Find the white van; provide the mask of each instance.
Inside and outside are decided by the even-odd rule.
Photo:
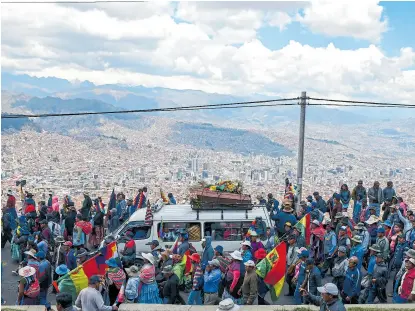
[[[196,249],[199,253],[202,252],[202,238],[207,235],[212,236],[212,247],[220,245],[224,248],[224,252],[229,253],[240,248],[240,244],[244,236],[252,223],[257,217],[261,217],[267,227],[271,227],[271,222],[265,206],[253,206],[252,209],[241,209],[235,208],[231,209],[199,210],[199,211],[192,209],[190,205],[165,205],[158,211],[153,213],[153,221],[152,225],[145,225],[146,208],[137,211],[125,222],[120,227],[113,235],[118,242],[118,247],[119,251],[123,251],[125,243],[120,239],[126,231],[133,231],[137,256],[140,256],[142,252],[150,252],[150,246],[146,244],[154,240],[158,240],[162,249],[171,248],[176,240],[178,229],[185,229],[192,232],[189,236],[189,241]],[[158,236],[163,232],[161,238]]]

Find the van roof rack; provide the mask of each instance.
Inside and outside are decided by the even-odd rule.
[[[196,200],[192,200],[190,205],[191,205],[192,210],[196,210],[197,214],[196,220],[199,220],[199,211],[221,211],[221,220],[224,220],[224,210],[232,211],[239,210],[244,210],[246,219],[248,219],[248,211],[253,209],[254,204],[250,203],[243,203],[237,204],[239,203],[227,204],[219,204],[212,202],[203,202]]]

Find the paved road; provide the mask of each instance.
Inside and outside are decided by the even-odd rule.
[[[19,277],[12,273],[19,265],[11,260],[10,245],[11,244],[7,243],[4,249],[1,250],[1,260],[6,264],[3,269],[3,272],[1,286],[1,295],[6,301],[9,306],[15,304],[17,296],[17,286]],[[281,305],[293,305],[294,303],[293,298],[284,296],[284,293],[288,293],[287,284],[285,284],[282,295],[276,304]],[[54,305],[56,301],[55,299],[55,295],[50,292],[48,296],[50,304]],[[391,280],[388,284],[388,288],[387,293],[392,293],[392,284]],[[327,277],[323,280],[323,284],[327,283],[331,281],[331,277]],[[187,295],[189,294],[182,293],[182,297],[187,301]],[[268,293],[265,300],[271,301]],[[391,302],[391,298],[388,296],[388,302]]]

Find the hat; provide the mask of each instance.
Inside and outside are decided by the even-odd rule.
[[[113,208],[109,211],[113,214],[115,214],[117,212],[116,208]]]
[[[411,258],[415,259],[415,250],[411,249],[409,249],[406,253],[405,251],[405,256],[407,256]]]
[[[127,201],[133,202],[133,199],[131,198],[127,198]]]
[[[234,252],[230,254],[231,257],[236,260],[242,261],[243,259],[240,251],[236,250]]]
[[[259,249],[254,253],[254,257],[258,260],[261,260],[267,256],[267,253],[265,249],[261,248]]]
[[[368,210],[372,210],[376,211],[376,210],[375,206],[372,206],[372,205],[368,207]]]
[[[300,253],[306,250],[308,249],[304,247],[302,247],[298,249],[297,252],[298,254],[302,254]]]
[[[173,271],[173,269],[171,265],[168,265],[163,268],[162,273],[172,273]]]
[[[212,266],[220,267],[220,262],[216,259],[212,259],[214,260],[208,261],[208,264]]]
[[[89,195],[89,192],[88,191],[84,191],[83,194],[85,195]]]
[[[38,251],[35,256],[40,259],[45,259],[46,257],[46,255],[44,251]]]
[[[214,249],[216,251],[220,253],[221,254],[223,254],[223,247],[221,245],[217,245]]]
[[[30,266],[28,266],[21,268],[18,272],[19,276],[24,277],[28,277],[32,276],[36,273],[36,269]]]
[[[336,285],[332,283],[327,283],[322,287],[317,287],[317,289],[320,293],[329,294],[335,296],[337,296],[339,293],[339,291]]]
[[[65,240],[63,236],[57,236],[55,239],[55,243],[65,243]]]
[[[353,236],[351,240],[356,242],[357,243],[362,243],[362,241],[361,236],[357,235],[356,235],[354,236]]]
[[[132,239],[134,237],[134,233],[130,231],[126,231],[124,235],[125,235],[125,237]],[[147,245],[151,245],[154,241],[153,239],[153,241],[146,244]],[[156,241],[157,243],[157,247],[158,245],[158,241]]]
[[[36,251],[32,249],[28,250],[30,251],[26,251],[23,253],[31,257],[36,259]]]
[[[159,242],[157,240],[153,240],[153,241],[146,243],[146,245],[150,245],[159,246]]]
[[[291,234],[288,236],[288,240],[296,239],[297,237],[295,235]]]
[[[356,227],[354,228],[361,230],[365,228],[365,227],[364,223],[360,222],[356,225]]]
[[[245,241],[241,243],[241,245],[245,245],[251,248],[251,242],[249,241]]]
[[[77,253],[76,258],[80,258],[84,257],[88,255],[88,253],[85,249],[81,248],[82,249],[79,249]]]
[[[299,253],[298,257],[301,258],[307,258],[309,256],[309,252],[308,250],[304,250],[300,253]]]
[[[346,226],[342,226],[341,228],[340,226],[340,231],[347,231],[347,227]]]
[[[376,256],[378,258],[382,258],[383,260],[384,256],[381,252],[377,253]]]
[[[134,265],[130,266],[132,267],[126,268],[125,269],[126,272],[129,277],[134,277],[139,276],[140,272],[140,271],[138,267]]]
[[[401,233],[397,235],[397,238],[405,238],[405,235],[402,233]]]
[[[315,220],[312,221],[312,223],[318,226],[320,226],[320,222],[319,221],[315,219]]]
[[[96,284],[101,282],[101,278],[98,275],[94,275],[90,277],[89,280],[89,284],[92,285]]]
[[[410,261],[414,266],[415,264],[415,259],[414,258],[411,258],[407,261]]]
[[[255,267],[255,262],[251,260],[249,260],[243,264],[246,266],[248,266]]]
[[[308,195],[306,199],[309,200],[313,200],[313,197],[310,195]]]
[[[291,205],[292,205],[291,201],[287,200],[286,199],[283,203],[283,211],[289,212],[293,212],[295,210],[293,209],[292,209]]]
[[[256,231],[251,231],[250,234],[250,236],[255,237],[259,236],[258,235]]]
[[[197,253],[194,253],[188,257],[193,261],[197,263],[200,263],[200,255]]]
[[[222,300],[219,304],[218,309],[217,307],[216,311],[235,311],[239,310],[240,307],[237,305],[235,305],[234,301],[230,298],[229,298]]]
[[[379,227],[377,230],[377,233],[385,233],[385,229],[383,227]]]
[[[343,214],[341,212],[338,212],[337,214],[336,212],[335,219],[338,219],[343,218]]]
[[[47,220],[44,219],[40,221],[39,224],[48,224]]]
[[[370,225],[378,222],[379,221],[377,217],[375,215],[371,215],[367,221],[365,222]]]
[[[388,220],[387,220],[382,224],[385,225],[391,228],[392,226],[391,222]]]
[[[348,225],[349,221],[349,219],[347,218],[343,218],[341,221],[342,224],[344,225]]]
[[[64,275],[68,273],[70,270],[68,268],[65,264],[62,264],[58,266],[55,270],[56,274],[60,275]]]
[[[7,193],[7,195],[11,196],[12,194],[13,196],[12,190],[8,190]]]
[[[151,253],[142,253],[142,257],[147,260],[152,264],[153,264],[153,266],[156,261],[154,257]]]
[[[292,227],[292,224],[289,222],[285,222],[284,226],[287,226]]]
[[[347,250],[345,246],[339,246],[338,249],[338,251],[346,254]]]
[[[107,260],[106,259],[105,264],[106,264],[110,267],[119,267],[119,266],[115,258],[111,258]]]
[[[317,192],[316,190],[313,194],[314,196],[318,196],[319,194],[318,190]]]
[[[66,243],[65,241],[63,245],[66,246],[72,247],[73,245],[71,241],[66,241]]]
[[[373,244],[370,248],[369,246],[369,250],[372,250],[376,252],[380,252],[381,250],[379,245],[375,244]]]

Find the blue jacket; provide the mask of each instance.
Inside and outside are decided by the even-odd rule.
[[[65,255],[65,263],[69,270],[72,270],[76,268],[77,266],[77,264],[75,254],[73,249],[72,249],[67,253]]]
[[[326,203],[321,197],[316,201],[317,207],[317,209],[321,211],[322,213],[326,213],[327,211]]]
[[[394,267],[400,267],[402,264],[406,247],[409,247],[409,245],[407,241],[403,242],[405,243],[397,243],[395,247],[393,262]]]
[[[242,252],[243,263],[244,263],[250,260],[253,260],[253,256],[251,250],[247,250]]]
[[[342,190],[340,194],[341,198],[341,202],[344,204],[349,204],[351,197],[350,191],[346,190],[348,191]]]
[[[354,297],[357,296],[358,298],[361,288],[361,276],[360,269],[356,267],[352,268],[354,269],[348,268],[348,270],[347,270],[343,286],[343,290],[346,295],[350,297]]]
[[[126,208],[126,202],[125,200],[121,200],[116,206],[117,211],[117,215],[119,218],[122,217],[123,214]]]
[[[203,289],[205,293],[218,293],[219,286],[221,282],[221,278],[222,276],[220,268],[216,268],[210,271],[211,272],[206,271],[204,275],[204,284]]]
[[[295,216],[289,213],[282,211],[281,210],[278,214],[274,214],[270,217],[275,221],[275,225],[279,233],[281,234],[285,233],[285,231],[284,227],[286,222],[289,222],[294,226],[297,221]]]
[[[185,253],[189,248],[189,244],[188,240],[184,240],[180,245],[177,250],[177,254],[180,254],[178,255],[183,256]]]
[[[392,200],[393,196],[396,196],[396,193],[394,189],[393,188],[389,188],[387,187],[383,189],[383,196],[385,201],[389,201],[390,202]]]
[[[376,262],[376,256],[372,255],[369,260],[368,266],[367,273],[373,275],[374,269]]]
[[[305,262],[302,262],[300,266],[297,282],[296,289],[300,288],[303,283],[305,279],[305,272],[306,266]]]
[[[212,246],[211,244],[212,238],[211,236],[207,236],[205,237],[206,241],[206,245],[202,253],[201,264],[201,265],[203,272],[208,264],[208,261],[210,261],[212,260],[214,255],[214,251]]]
[[[334,231],[329,231],[331,232],[326,232],[324,236],[324,254],[329,256],[333,255],[334,250],[336,249],[337,243],[337,239],[336,235]]]
[[[363,259],[365,252],[365,247],[364,249],[363,245],[359,244],[359,245],[352,247],[350,251],[350,257],[355,256],[359,259],[358,266],[357,264],[357,269],[359,269],[360,270],[362,265]]]
[[[177,203],[175,198],[173,197],[175,196],[173,196],[169,198],[169,201],[171,205],[176,205]]]

